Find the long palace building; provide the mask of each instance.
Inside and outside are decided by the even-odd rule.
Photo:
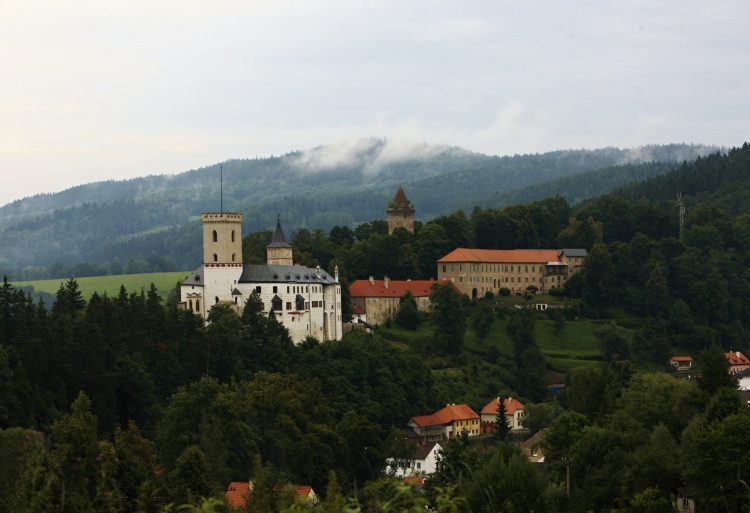
[[[572,275],[583,267],[588,252],[584,249],[536,249],[494,250],[458,248],[437,261],[437,275],[439,281],[451,281],[463,293],[473,298],[480,297],[489,291],[497,294],[499,289],[508,288],[512,292],[523,291],[532,284],[542,293],[546,293],[552,288],[561,288]]]

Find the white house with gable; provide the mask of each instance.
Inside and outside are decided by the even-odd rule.
[[[295,343],[301,343],[308,335],[321,341],[342,339],[341,288],[336,270],[334,278],[318,267],[314,269],[293,264],[292,246],[287,243],[279,221],[272,241],[267,248],[267,265],[248,265],[242,263],[241,213],[202,213],[203,235],[203,264],[184,281],[181,287],[181,306],[206,319],[211,308],[218,304],[229,305],[237,314],[241,313],[249,297],[254,293],[258,294],[266,314],[273,311],[277,318],[288,330]]]

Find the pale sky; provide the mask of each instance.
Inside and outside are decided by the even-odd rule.
[[[189,1],[131,0],[123,2],[1,0],[0,11],[0,204],[42,192],[54,192],[87,182],[184,171],[234,158],[262,157],[373,136],[419,143],[445,144],[494,155],[543,152],[571,148],[627,147],[676,142],[738,146],[750,138],[750,4],[747,0],[586,1],[258,0]]]

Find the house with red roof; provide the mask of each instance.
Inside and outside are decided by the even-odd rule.
[[[251,480],[250,482],[231,482],[228,487],[225,493],[225,497],[230,510],[236,510],[246,506],[251,496],[253,488],[253,484]],[[311,486],[297,485],[289,485],[290,489],[294,492],[297,501],[312,505],[316,503],[318,499]]]
[[[432,280],[390,280],[387,276],[382,280],[377,280],[371,277],[367,280],[356,280],[349,287],[352,305],[355,311],[364,311],[364,317],[363,322],[373,325],[383,324],[389,319],[394,319],[400,308],[400,300],[409,291],[414,298],[419,311],[429,311],[431,288],[436,282]],[[456,292],[460,293],[459,289],[454,285]]]
[[[692,369],[692,365],[693,359],[689,356],[674,356],[670,359],[669,363],[672,367],[678,371],[687,371]]]
[[[583,267],[588,252],[584,249],[529,249],[499,250],[459,248],[437,260],[437,276],[439,281],[452,281],[462,293],[472,298],[481,297],[487,292],[498,293],[499,289],[506,288],[513,292],[524,291],[532,285],[545,294],[552,288],[561,288],[572,275]]]
[[[465,404],[449,404],[444,408],[430,415],[412,417],[408,423],[408,427],[412,428],[424,441],[438,441],[447,439],[457,435],[462,432],[466,432],[468,436],[478,436],[480,432],[480,416]]]
[[[511,431],[519,431],[525,429],[521,424],[521,420],[524,415],[524,404],[512,397],[502,399],[505,409],[505,417],[506,423]],[[495,431],[496,427],[498,411],[501,398],[497,397],[488,403],[481,411],[481,429],[482,433],[491,433]]]
[[[750,361],[742,352],[738,351],[732,351],[725,353],[725,357],[726,357],[729,363],[729,372],[732,374],[738,374],[750,368]]]

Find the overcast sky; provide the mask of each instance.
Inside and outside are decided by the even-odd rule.
[[[3,0],[0,17],[0,204],[42,192],[53,192],[87,182],[184,171],[230,159],[272,155],[371,136],[430,144],[445,144],[496,155],[542,152],[569,148],[628,147],[656,143],[682,142],[737,146],[750,138],[750,8],[749,0],[581,1],[304,0],[128,1],[122,2]]]

